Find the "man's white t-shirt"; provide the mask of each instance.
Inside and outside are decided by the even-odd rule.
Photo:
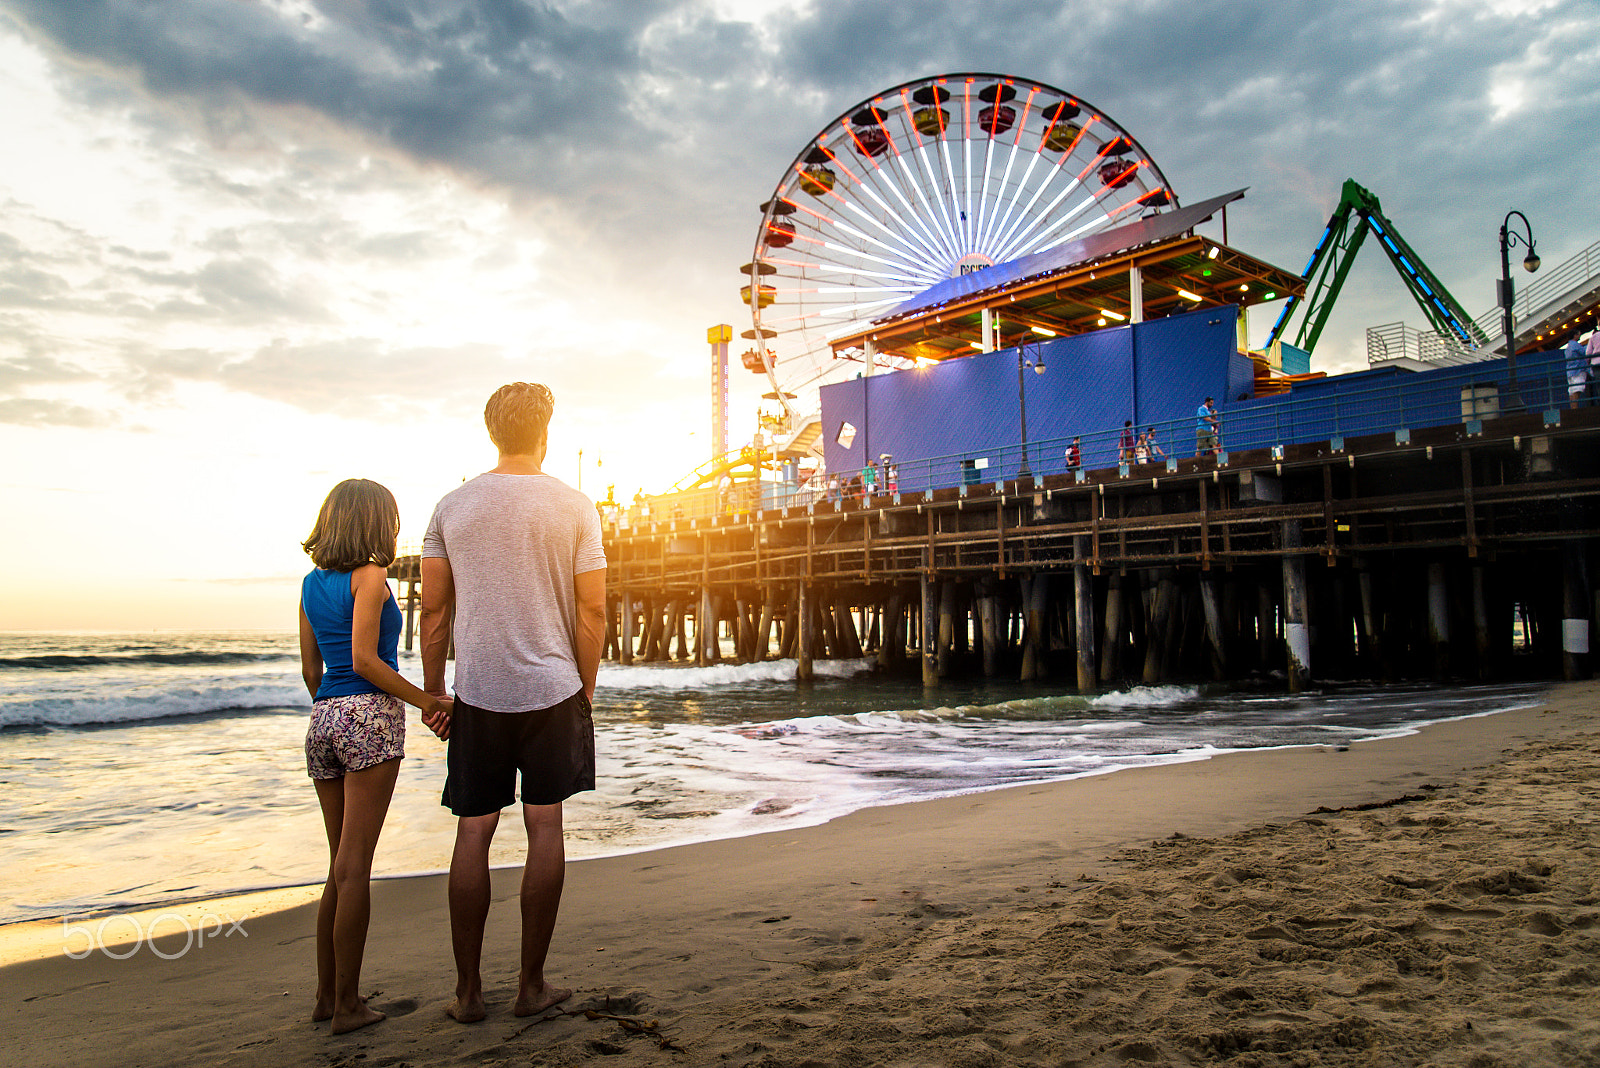
[[[443,497],[434,510],[424,538],[422,556],[448,559],[455,584],[455,693],[471,705],[491,711],[513,713],[550,707],[574,695],[582,686],[576,660],[577,611],[574,576],[606,567],[597,510],[589,499],[552,476],[490,473],[481,474]]]

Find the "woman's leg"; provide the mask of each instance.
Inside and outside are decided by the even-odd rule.
[[[370,876],[373,857],[398,774],[399,757],[347,775],[344,780],[344,814],[331,874],[336,903],[332,926],[332,943],[335,968],[332,1033],[345,1033],[384,1019],[384,1014],[368,1007],[359,995],[359,983],[370,912]]]
[[[329,846],[329,871],[317,913],[316,932],[317,988],[312,1017],[313,1021],[329,1020],[333,1015],[335,972],[333,932],[338,897],[334,873],[344,815],[344,781],[343,777],[332,779],[314,779]]]

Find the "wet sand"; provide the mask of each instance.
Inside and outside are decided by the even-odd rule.
[[[1600,683],[1560,686],[1546,707],[1433,725],[1412,736],[1351,746],[1269,751],[859,812],[824,826],[571,864],[549,975],[578,991],[561,1014],[538,1021],[514,1018],[517,871],[497,872],[485,957],[489,1020],[467,1028],[444,1017],[453,985],[443,879],[428,877],[378,882],[363,985],[389,1020],[344,1037],[311,1022],[313,904],[263,912],[284,897],[207,903],[242,929],[189,947],[173,919],[159,940],[118,961],[98,950],[77,961],[63,955],[59,932],[0,930],[0,954],[38,958],[0,968],[6,1063],[78,1065],[852,1065],[1579,1065],[1600,1063]]]

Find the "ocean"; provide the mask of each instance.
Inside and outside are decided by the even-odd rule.
[[[1442,687],[1346,685],[1290,697],[1274,681],[1231,687],[1159,686],[1078,696],[1067,681],[1034,684],[973,680],[925,689],[916,681],[877,675],[870,661],[818,662],[815,683],[796,684],[793,660],[716,667],[603,665],[595,701],[599,789],[567,802],[568,857],[583,858],[816,824],[865,807],[1196,759],[1231,750],[1355,742],[1407,732],[1423,723],[1537,704],[1548,687],[1538,684]],[[302,743],[309,702],[300,680],[296,639],[292,633],[245,632],[0,634],[0,924],[129,909],[240,891],[321,882],[327,851],[314,792],[305,774]],[[410,710],[407,754],[374,865],[380,876],[438,871],[448,866],[454,819],[439,805],[444,749]],[[491,860],[517,864],[525,843],[520,820],[504,820]],[[420,683],[419,659],[402,653],[401,672]]]

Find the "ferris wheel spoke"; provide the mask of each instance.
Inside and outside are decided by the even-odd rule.
[[[1091,196],[1085,198],[1063,214],[1055,218],[1049,225],[1038,231],[1015,251],[1013,258],[1022,256],[1038,250],[1039,244],[1052,233],[1084,211],[1097,203],[1097,197]]]
[[[936,234],[935,229],[939,221],[934,215],[918,182],[907,164],[897,141],[891,137],[890,149],[905,186],[909,187],[922,205],[922,215],[918,213],[904,193],[902,182],[884,168],[878,170],[884,175],[885,183],[904,207],[907,217],[913,221],[920,232],[927,238],[930,255],[936,259],[943,254],[948,254],[952,260],[957,258],[954,254],[954,244],[946,239],[942,231]],[[906,132],[906,136],[918,136],[912,125]]]
[[[1020,221],[1027,223],[1013,236],[1009,237],[1009,243],[1002,248],[999,253],[1005,260],[1014,259],[1023,254],[1022,250],[1029,246],[1028,235],[1035,230],[1045,221],[1054,217],[1053,213],[1065,198],[1081,187],[1081,181],[1075,177],[1066,187],[1062,189],[1042,212],[1030,216],[1026,211]]]
[[[889,226],[886,221],[875,216],[860,205],[842,196],[837,189],[830,190],[828,195],[879,229],[890,238],[903,242],[905,246],[897,249],[857,231],[851,231],[864,240],[870,240],[885,250],[916,256],[916,235],[901,217],[882,199],[874,188],[852,170],[834,154],[829,153],[852,183],[879,204],[883,211],[894,220],[898,228]],[[846,225],[800,204],[802,210],[819,219],[823,219],[842,228],[848,228]]]
[[[898,174],[881,167],[876,173],[884,186],[889,189],[904,208],[904,218],[920,237],[928,255],[936,260],[945,257],[955,258],[952,253],[956,246],[947,232],[938,225],[940,220],[931,210],[919,182],[896,147],[895,158]],[[909,187],[922,205],[920,214],[911,204],[904,187]],[[899,216],[888,205],[884,205],[884,210]]]
[[[801,210],[810,215],[819,222],[840,230],[871,244],[891,254],[915,256],[915,249],[894,247],[865,233],[846,222],[824,214],[808,207],[801,206]],[[836,251],[854,251],[845,246],[841,246],[828,241],[824,238],[813,238],[816,242]],[[915,269],[908,264],[901,263],[901,268],[915,274]],[[886,264],[895,265],[892,261],[880,260]],[[847,208],[852,206],[848,202],[842,201]],[[892,231],[886,231],[893,235]]]
[[[1007,191],[1010,187],[1010,179],[1017,152],[1017,145],[1015,140],[1008,150],[1006,164],[995,193],[993,210],[988,212],[980,230],[979,241],[980,247],[990,247],[990,241],[995,224],[1000,217],[1002,205],[1009,206],[1012,200]]]
[[[937,226],[939,220],[932,212],[920,187],[914,180],[902,154],[895,150],[896,165],[922,206],[922,215],[912,206],[902,190],[900,181],[892,181],[887,183],[905,208],[906,216],[913,220],[918,230],[926,239],[926,244],[930,257],[936,261],[946,257],[954,261],[953,246],[944,232],[930,227],[925,219],[930,220]]]
[[[937,161],[929,159],[929,151],[925,145],[918,144],[918,156],[924,173],[927,177],[927,190],[933,202],[937,204],[940,216],[944,224],[944,232],[949,236],[950,258],[952,264],[960,258],[960,241],[956,215],[950,209],[950,203],[940,192],[943,183],[938,170]]]
[[[1092,126],[1099,121],[1098,116],[1091,116],[1082,128],[1070,147],[1065,151],[1042,180],[1015,223],[1002,237],[999,243],[1003,248],[1011,247],[1014,227],[1022,227],[1022,233],[1026,233],[1026,227],[1030,220],[1036,223],[1040,220],[1049,217],[1051,208],[1035,213],[1033,207],[1058,176],[1067,173],[1066,164],[1074,155]],[[1067,192],[1077,187],[1088,170],[1088,166],[1068,183]],[[1053,204],[1060,204],[1059,195]]]
[[[931,222],[935,224],[944,223],[940,229],[948,254],[949,262],[953,263],[960,258],[959,241],[954,228],[954,221],[938,191],[940,183],[936,166],[929,161],[927,148],[910,106],[911,100],[909,92],[902,90],[903,115],[911,136],[915,138],[916,152],[922,178],[914,176],[903,155],[896,151],[896,157],[909,185],[916,194]],[[924,181],[939,209],[936,215],[932,203],[924,192]]]
[[[966,221],[954,168],[951,161],[948,140],[940,140],[940,148],[949,182],[949,193],[951,204],[951,215],[958,237],[958,253],[966,255]]]
[[[1029,182],[1033,172],[1042,155],[1037,152],[1031,155],[1027,166],[1017,186],[1018,192],[1017,196],[1009,198],[1004,215],[1000,219],[994,230],[1002,234],[1006,233],[1012,213],[1021,200],[1021,194],[1029,188]],[[990,247],[997,245],[1003,241],[1003,237],[990,240]]]
[[[989,184],[995,144],[991,136],[985,149],[983,171],[974,223],[973,249],[976,253],[981,247],[986,205],[988,200]]]
[[[913,217],[907,204],[907,214],[903,216],[882,199],[873,187],[863,182],[861,189],[882,208],[883,212],[899,226],[898,236],[911,239],[915,244],[921,247],[924,255],[937,255],[936,246],[923,241],[917,227],[908,221]],[[864,218],[868,219],[890,233],[897,233],[884,222],[859,205],[850,202],[847,206]]]
[[[896,175],[880,164],[874,156],[867,154],[870,170],[864,172],[867,177],[858,177],[851,171],[846,171],[859,186],[899,228],[898,235],[915,241],[927,255],[938,257],[941,253],[939,237],[924,222],[906,196]],[[895,136],[880,122],[879,126],[885,139],[885,147],[892,152],[902,173],[906,175],[908,183],[917,188],[905,166]],[[904,209],[903,215],[884,200],[878,189],[880,185],[891,193]],[[849,206],[859,214],[888,229],[884,221],[873,216],[862,207],[853,203]],[[861,147],[861,140],[852,132],[852,139]],[[879,111],[877,105],[882,101],[873,101],[873,111]]]

